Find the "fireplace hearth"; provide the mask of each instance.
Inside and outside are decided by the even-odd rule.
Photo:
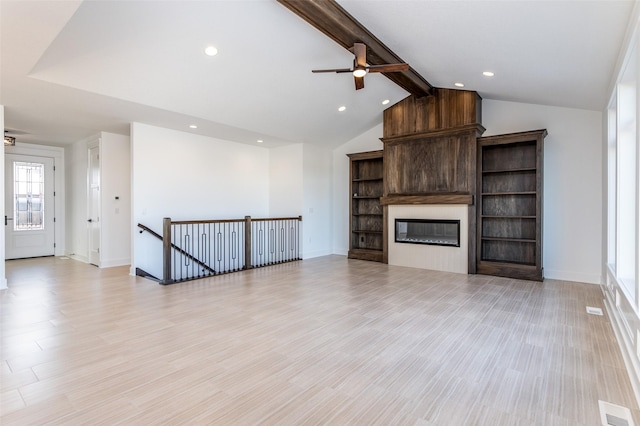
[[[443,246],[460,247],[460,220],[416,219],[395,219],[395,242],[400,243],[434,245]]]

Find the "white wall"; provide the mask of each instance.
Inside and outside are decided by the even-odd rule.
[[[131,188],[130,137],[106,132],[102,132],[100,140],[100,176],[101,181],[100,202],[101,216],[100,267],[108,267],[124,265],[129,265],[131,260],[131,236],[133,232],[131,222]]]
[[[0,289],[6,289],[7,287],[6,273],[5,262],[5,229],[3,225],[0,231],[0,252],[2,255],[2,264],[0,267]],[[4,184],[0,187],[0,205],[2,208],[3,213],[4,211],[5,196],[4,193]],[[0,128],[4,129],[4,106],[0,104]],[[0,168],[0,172],[4,182],[4,147],[1,155]]]
[[[331,235],[332,223],[332,190],[331,186],[332,154],[330,150],[310,145],[305,145],[303,151],[303,255],[304,259],[332,254],[332,239]]]
[[[134,228],[139,222],[161,233],[163,217],[170,217],[175,220],[204,219],[224,219],[243,218],[246,214],[255,217],[267,217],[269,213],[269,151],[264,148],[242,144],[132,122],[131,131],[132,178],[132,224]],[[132,273],[137,266],[156,276],[161,277],[161,242],[144,233],[139,235],[136,228],[133,239],[133,254]]]
[[[269,149],[269,213],[270,217],[292,217],[302,215],[303,211],[303,144],[295,144]]]
[[[546,128],[549,134],[544,143],[543,259],[544,277],[549,278],[600,284],[603,279],[602,260],[602,158],[602,112],[499,101],[483,100],[483,124],[486,129],[485,136]]]
[[[332,196],[333,200],[332,213],[332,251],[336,254],[347,255],[349,244],[349,159],[346,154],[361,152],[374,151],[383,149],[383,145],[380,139],[383,135],[383,127],[382,123],[359,136],[333,150],[332,185]]]
[[[602,279],[602,173],[601,154],[602,116],[600,112],[489,100],[483,100],[483,124],[487,130],[485,136],[547,128],[549,135],[545,141],[544,179],[543,262],[545,278],[550,278],[592,283],[600,283]],[[348,241],[349,178],[347,153],[363,152],[382,149],[381,137],[383,129],[381,124],[334,150],[333,157],[333,253],[346,254],[348,250]]]

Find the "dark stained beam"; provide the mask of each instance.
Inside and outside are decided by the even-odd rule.
[[[400,63],[405,62],[378,39],[334,0],[276,0],[346,49],[352,48],[355,42],[360,42],[366,44],[368,48],[367,55],[367,62],[371,65],[381,65],[391,63]],[[420,74],[410,67],[408,71],[402,72],[383,73],[387,78],[417,97],[429,96],[434,94],[433,86],[426,81]]]

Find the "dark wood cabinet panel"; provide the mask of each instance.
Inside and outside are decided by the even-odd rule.
[[[542,254],[543,146],[546,130],[534,131],[478,138],[478,184],[479,191],[477,214],[477,273],[541,281],[543,277]]]
[[[350,162],[350,239],[348,258],[377,261],[381,262],[383,258],[384,236],[384,210],[379,201],[384,192],[383,179],[383,150],[363,153],[349,154]]]

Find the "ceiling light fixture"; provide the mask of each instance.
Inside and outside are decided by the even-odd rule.
[[[189,126],[191,129],[197,129],[198,127],[197,125],[193,125],[193,124]]]
[[[390,103],[390,100],[388,99],[384,100],[382,102],[383,105],[386,105]]]
[[[339,112],[342,112],[346,110],[346,106],[340,106],[338,109]]]
[[[259,140],[258,138],[257,143],[263,143],[264,141],[260,139]]]
[[[453,86],[459,87],[461,88],[465,86],[463,83],[457,82],[453,84],[455,85]]]
[[[14,146],[15,144],[15,137],[8,136],[4,136],[4,146]]]
[[[215,47],[213,46],[209,46],[205,48],[205,54],[209,56],[213,56],[217,55],[218,51],[219,50]]]
[[[493,72],[489,71],[484,71],[483,74],[484,76],[489,77],[493,77],[495,74]]]
[[[362,68],[356,68],[353,72],[353,76],[356,77],[364,77],[367,73],[366,69]]]

